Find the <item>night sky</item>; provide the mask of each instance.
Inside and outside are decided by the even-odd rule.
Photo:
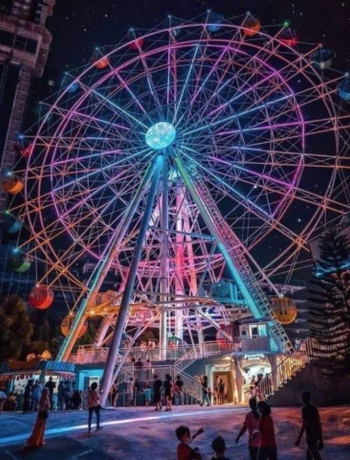
[[[117,44],[126,34],[129,27],[144,29],[152,28],[165,19],[167,14],[186,19],[191,19],[201,14],[208,8],[212,8],[221,13],[227,18],[243,14],[248,10],[261,19],[263,25],[280,24],[287,20],[298,29],[300,40],[315,43],[321,42],[337,50],[337,57],[334,66],[340,70],[347,70],[350,66],[350,0],[190,0],[57,0],[52,18],[48,20],[47,26],[53,35],[53,43],[47,71],[59,79],[63,72],[80,66],[89,60],[96,46]]]

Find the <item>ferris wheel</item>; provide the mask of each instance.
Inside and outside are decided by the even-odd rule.
[[[114,329],[157,327],[164,347],[169,332],[182,339],[186,331],[203,339],[205,328],[221,326],[230,322],[238,305],[244,306],[257,318],[275,318],[264,290],[266,286],[277,296],[284,295],[289,285],[303,276],[303,270],[310,265],[309,241],[327,225],[348,212],[349,186],[346,181],[349,118],[343,106],[350,97],[350,77],[331,70],[334,52],[318,44],[301,43],[289,25],[263,28],[259,20],[250,14],[227,21],[216,13],[208,12],[196,21],[185,21],[170,17],[156,29],[146,32],[131,30],[124,42],[115,47],[95,51],[89,65],[65,75],[65,86],[54,102],[44,102],[45,112],[35,136],[26,138],[29,143],[23,151],[26,165],[3,182],[10,193],[23,193],[25,199],[19,205],[17,197],[9,211],[11,219],[24,219],[32,234],[31,239],[18,248],[17,267],[31,258],[47,262],[47,272],[38,279],[31,300],[39,308],[46,308],[53,300],[52,288],[74,293],[74,302],[67,302],[72,322],[59,357],[66,360],[90,313],[103,316],[96,344],[100,345],[110,340]],[[230,277],[238,291],[232,306],[225,306],[211,295],[210,287]],[[84,281],[76,274],[75,266],[86,260],[94,268]],[[276,342],[290,346],[281,326],[275,321]],[[107,277],[115,279],[115,289],[102,290]]]

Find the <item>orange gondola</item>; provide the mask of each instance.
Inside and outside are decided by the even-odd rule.
[[[17,176],[11,176],[13,175],[6,177],[2,180],[2,188],[7,192],[13,195],[17,194],[23,190],[24,185],[20,178]]]
[[[110,62],[108,57],[106,56],[95,61],[95,67],[100,70],[104,69],[109,66],[109,64]]]
[[[253,36],[260,32],[261,28],[261,24],[260,20],[252,16],[248,16],[244,21],[242,25],[243,29],[243,34],[246,36]]]

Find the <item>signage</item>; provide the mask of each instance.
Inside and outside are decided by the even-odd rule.
[[[244,355],[244,359],[247,360],[258,360],[266,358],[264,354],[253,354],[251,355]]]

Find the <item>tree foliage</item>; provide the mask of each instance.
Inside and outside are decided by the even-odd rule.
[[[33,332],[33,328],[30,322],[24,301],[18,295],[11,295],[0,300],[0,362],[1,362],[11,359],[19,359],[24,357],[23,354],[30,341]]]
[[[331,377],[350,375],[350,271],[346,268],[350,261],[350,251],[348,238],[341,232],[341,227],[336,227],[329,230],[322,235],[320,245],[320,259],[318,263],[321,273],[313,278],[311,282],[314,288],[309,291],[312,296],[308,299],[313,303],[308,306],[309,321],[311,336],[315,339],[313,349],[313,355],[315,359],[315,364],[322,366],[324,375]]]

